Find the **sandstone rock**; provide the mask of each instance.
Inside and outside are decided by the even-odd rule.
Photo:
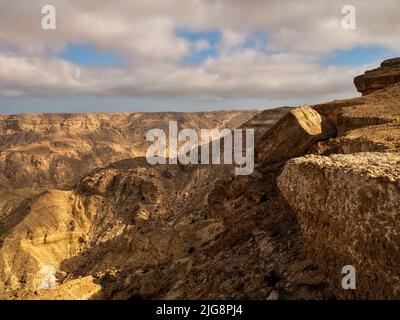
[[[369,94],[373,92],[384,88],[396,83],[400,82],[400,58],[395,58],[388,60],[384,61],[379,68],[367,71],[362,75],[359,76],[354,79],[355,86],[356,86],[358,91],[365,95]]]
[[[319,113],[327,116],[335,123],[337,130],[337,138],[315,143],[307,152],[312,154],[327,155],[335,153],[379,152],[395,150],[400,150],[400,137],[399,133],[400,127],[400,82],[383,89],[359,98],[344,100],[340,100],[312,106]]]
[[[319,113],[308,106],[303,106],[288,113],[262,137],[262,140],[256,148],[255,153],[255,160],[264,164],[269,164],[284,161],[304,154],[311,145],[318,141],[326,139],[335,136],[336,130],[331,120],[325,116],[319,114]]]
[[[400,57],[396,57],[398,58],[394,58],[386,60],[381,63],[381,67],[387,67],[400,66]]]
[[[311,106],[319,113],[331,119],[337,127],[337,135],[342,136],[348,131],[364,127],[389,123],[400,119],[400,82],[399,82],[364,96],[350,99],[338,100],[319,104]]]
[[[278,179],[278,185],[285,198],[295,211],[298,217],[303,234],[310,250],[310,256],[313,261],[330,281],[339,297],[371,298],[375,299],[390,298],[400,298],[398,271],[400,260],[400,153],[359,153],[351,155],[333,155],[329,157],[313,156],[306,156],[289,161]],[[343,290],[341,286],[341,270],[344,265],[354,265],[357,273],[357,290]]]

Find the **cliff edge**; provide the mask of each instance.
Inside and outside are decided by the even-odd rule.
[[[280,190],[286,201],[295,210],[311,260],[328,280],[338,298],[378,299],[400,299],[400,280],[397,269],[400,259],[400,227],[399,223],[400,205],[400,82],[400,58],[383,61],[381,68],[369,72],[355,79],[357,89],[363,93],[363,97],[313,106],[319,113],[330,117],[336,127],[337,135],[315,144],[309,148],[306,155],[288,161],[277,181]],[[344,265],[352,265],[356,271],[356,290],[344,290],[341,283],[343,276],[341,270]]]

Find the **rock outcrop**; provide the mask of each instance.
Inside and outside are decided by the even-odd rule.
[[[357,98],[345,100],[340,100],[312,106],[317,112],[330,118],[336,125],[337,133],[335,138],[326,140],[313,145],[308,151],[308,153],[326,155],[337,153],[349,153],[383,151],[395,150],[400,148],[399,124],[400,118],[400,83],[398,83],[365,96]]]
[[[306,241],[310,249],[310,256],[336,290],[339,298],[384,299],[400,298],[400,279],[398,275],[398,267],[400,260],[400,153],[359,153],[350,155],[333,155],[329,157],[313,156],[301,157],[288,162],[278,180],[278,185],[286,200],[296,212]],[[356,290],[344,290],[341,286],[342,275],[340,271],[344,265],[353,265],[356,271]]]
[[[337,128],[336,137],[313,144],[308,150],[308,154],[316,154],[293,159],[287,162],[277,183],[286,201],[296,212],[310,257],[313,262],[329,281],[338,298],[385,299],[400,298],[400,284],[397,269],[400,259],[400,226],[398,222],[400,199],[400,89],[399,77],[400,71],[399,59],[393,59],[383,62],[381,67],[355,79],[356,87],[363,93],[363,97],[320,104],[313,107],[317,112],[330,118]],[[340,272],[345,265],[353,265],[356,271],[356,290],[344,290],[341,282],[344,275]]]
[[[268,131],[264,134],[255,150],[255,160],[260,163],[269,164],[285,161],[297,156],[303,155],[311,145],[318,141],[327,139],[335,136],[336,132],[335,126],[329,118],[320,114],[308,106],[304,106],[296,109],[289,112],[283,117]]]
[[[373,92],[384,88],[396,83],[400,82],[400,58],[393,58],[395,59],[390,59],[383,62],[380,67],[372,70],[366,71],[364,74],[357,77],[353,80],[358,91],[365,95],[369,94]]]

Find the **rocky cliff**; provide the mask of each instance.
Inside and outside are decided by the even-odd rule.
[[[285,167],[278,181],[285,198],[295,210],[305,238],[310,247],[310,255],[337,291],[338,297],[366,299],[399,298],[398,262],[400,251],[399,223],[398,214],[400,206],[400,155],[396,153],[376,153],[365,152],[354,154],[340,154],[328,156],[307,156],[291,160]],[[344,290],[341,286],[341,268],[346,265],[354,266],[356,271],[356,290]]]
[[[339,101],[313,106],[320,114],[328,116],[336,124],[337,136],[317,143],[308,149],[308,155],[288,161],[278,179],[278,186],[288,204],[295,210],[311,259],[329,281],[338,298],[385,299],[400,298],[398,274],[397,270],[400,243],[398,222],[400,187],[400,92],[398,59],[392,59],[382,63],[381,69],[367,73],[363,76],[356,78],[357,89],[365,90],[362,98]],[[341,283],[342,275],[341,270],[344,265],[354,266],[356,271],[356,290],[344,290]]]
[[[353,80],[358,91],[365,95],[373,92],[387,87],[393,84],[400,82],[400,58],[393,58],[395,59],[390,59],[383,62],[380,67],[372,70],[366,71],[364,74],[357,77]]]

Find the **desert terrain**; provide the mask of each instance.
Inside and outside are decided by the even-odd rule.
[[[0,121],[0,299],[367,299],[400,299],[400,279],[397,268],[400,257],[400,226],[398,217],[400,202],[400,58],[384,61],[379,68],[369,71],[355,79],[356,88],[362,95],[354,98],[292,108],[286,107],[265,110],[223,111],[196,113],[41,114],[1,115]],[[251,128],[255,130],[255,171],[249,176],[234,176],[233,165],[149,165],[146,160],[146,132],[153,128],[167,129],[169,120],[177,120],[180,128]],[[343,290],[341,268],[345,265],[353,265],[357,271],[357,290]],[[43,279],[49,266],[55,270],[56,286],[50,289],[44,288]]]

